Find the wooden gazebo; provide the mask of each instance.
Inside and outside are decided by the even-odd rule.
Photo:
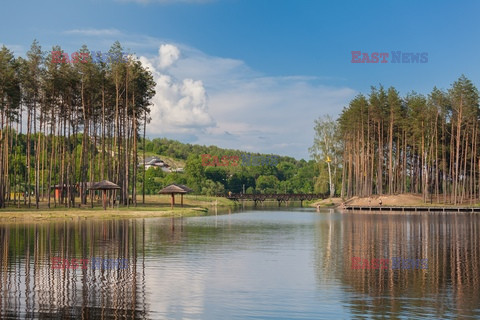
[[[171,194],[171,205],[172,209],[175,204],[175,194],[180,194],[181,196],[181,205],[183,208],[183,195],[187,193],[194,191],[188,187],[184,185],[176,184],[170,184],[164,188],[159,191],[159,194]]]
[[[104,210],[106,210],[107,190],[117,190],[121,188],[116,184],[110,181],[106,180],[103,180],[94,184],[88,189],[91,190],[102,190],[103,192],[103,206]]]

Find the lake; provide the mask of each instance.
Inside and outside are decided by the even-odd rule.
[[[0,224],[0,319],[305,319],[362,319],[366,318],[417,319],[480,319],[480,214],[344,214],[328,209],[319,212],[306,208],[284,210],[268,209],[247,210],[230,214],[184,218],[161,218],[118,220],[79,220],[33,224],[9,223]]]

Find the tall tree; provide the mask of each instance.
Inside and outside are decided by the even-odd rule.
[[[13,53],[4,46],[0,50],[0,107],[1,117],[0,140],[0,207],[5,207],[6,198],[5,196],[9,189],[9,180],[8,176],[9,170],[9,164],[10,146],[14,144],[9,144],[9,137],[12,133],[11,124],[16,119],[18,119],[20,102],[21,97],[20,92],[20,81],[19,66],[13,55]]]
[[[337,169],[339,172],[340,166],[340,155],[342,147],[340,140],[337,123],[328,115],[327,116],[321,117],[315,120],[315,128],[314,126],[315,133],[313,145],[309,150],[311,154],[319,166],[320,172],[326,165],[328,172],[328,181],[330,198],[335,195],[337,175]]]
[[[456,204],[477,199],[480,192],[480,162],[478,146],[479,124],[480,119],[478,90],[465,76],[461,76],[446,93],[436,88],[427,97],[414,92],[407,94],[405,98],[401,98],[395,88],[389,88],[386,94],[381,85],[379,89],[372,87],[368,100],[362,95],[355,97],[343,111],[339,119],[339,129],[344,146],[342,156],[342,183],[348,197],[355,195],[364,196],[373,193],[382,194],[385,189],[390,193],[403,192],[422,193],[424,201],[433,201],[433,194],[438,202],[442,193],[442,201]]]

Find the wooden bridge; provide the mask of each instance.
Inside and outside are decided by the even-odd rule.
[[[278,206],[280,206],[283,201],[285,204],[289,201],[300,201],[301,206],[303,206],[303,201],[306,200],[320,199],[324,199],[329,196],[326,194],[245,194],[241,193],[233,194],[234,193],[225,195],[226,198],[235,201],[243,200],[254,201],[255,207],[259,201],[261,203],[266,200],[275,200],[278,202]]]

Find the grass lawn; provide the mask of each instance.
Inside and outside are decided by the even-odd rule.
[[[129,207],[123,206],[117,206],[108,208],[104,210],[100,201],[94,201],[93,209],[89,201],[87,205],[78,206],[79,198],[75,198],[77,206],[74,208],[67,208],[63,205],[57,205],[57,207],[53,207],[53,201],[49,209],[46,201],[41,201],[37,210],[32,202],[32,208],[29,208],[22,203],[19,208],[12,203],[6,208],[0,210],[0,221],[33,221],[59,219],[91,218],[95,219],[126,218],[161,217],[192,216],[206,215],[216,206],[222,208],[234,207],[236,203],[222,197],[213,197],[198,195],[184,195],[184,204],[181,208],[180,201],[180,195],[175,195],[175,206],[172,210],[170,203],[171,195],[145,195],[145,204],[142,204],[142,195],[137,198],[137,207],[131,204]]]

